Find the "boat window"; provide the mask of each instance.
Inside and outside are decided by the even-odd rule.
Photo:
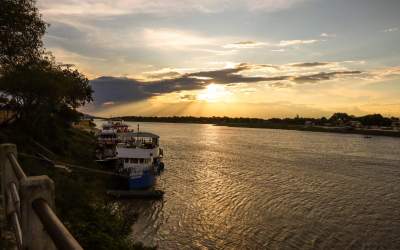
[[[125,161],[125,163],[129,163],[129,159],[126,158]]]
[[[137,164],[138,163],[138,159],[135,158],[131,160],[133,160],[133,163]]]
[[[143,164],[144,160],[145,159],[141,158],[139,159],[139,163]]]

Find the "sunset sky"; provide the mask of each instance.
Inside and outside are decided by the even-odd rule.
[[[338,111],[359,115],[369,113],[400,116],[400,0],[252,0],[222,1],[201,0],[38,0],[38,6],[45,20],[51,24],[45,37],[45,47],[54,53],[58,61],[73,64],[90,79],[95,92],[95,103],[85,107],[83,111],[102,116],[133,115],[169,116],[169,115],[270,117],[317,116],[328,116]]]

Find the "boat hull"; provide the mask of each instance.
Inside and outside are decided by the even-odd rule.
[[[144,171],[142,176],[138,177],[129,177],[128,182],[128,189],[145,189],[151,187],[155,184],[155,178],[154,174],[149,171]]]

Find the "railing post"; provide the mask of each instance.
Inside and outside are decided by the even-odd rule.
[[[4,218],[6,218],[7,222],[8,225],[9,223],[9,216],[12,211],[8,211],[7,208],[7,198],[8,200],[7,190],[10,183],[20,183],[15,175],[12,167],[11,164],[8,159],[8,154],[11,153],[17,155],[17,150],[16,145],[12,144],[1,144],[0,147],[0,160],[1,174],[2,172],[1,179],[1,186],[2,202],[2,206],[4,210]]]
[[[55,193],[54,182],[47,176],[33,176],[21,181],[20,185],[21,201],[21,210],[22,218],[21,222],[24,241],[23,242],[23,248],[27,250],[28,246],[30,250],[52,250],[56,248],[52,240],[45,230],[43,225],[33,209],[32,204],[35,199],[44,199],[50,207],[55,211]]]

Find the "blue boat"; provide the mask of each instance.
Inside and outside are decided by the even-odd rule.
[[[163,151],[159,146],[159,136],[155,134],[146,132],[134,132],[130,133],[125,133],[123,138],[120,143],[117,144],[116,149],[116,156],[119,162],[117,169],[118,173],[128,176],[128,181],[127,185],[129,189],[145,189],[154,186],[156,180],[156,176],[164,169],[164,164],[162,163]]]

